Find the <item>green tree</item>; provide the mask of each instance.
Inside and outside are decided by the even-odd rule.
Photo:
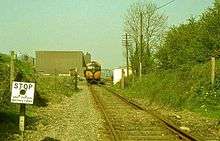
[[[143,55],[143,59],[142,63],[143,67],[143,73],[146,73],[149,68],[151,67],[153,58],[152,57],[160,43],[161,38],[164,32],[166,20],[168,18],[162,14],[161,14],[157,11],[157,7],[154,3],[146,2],[142,3],[138,2],[140,3],[135,3],[131,5],[126,14],[124,20],[124,28],[125,32],[131,35],[132,44],[129,49],[130,60],[133,71],[135,73],[139,72],[140,46],[140,13],[142,13],[143,29],[142,27],[143,40],[142,45],[143,49],[142,51]]]
[[[9,63],[10,59],[9,56],[8,56],[4,54],[1,54],[0,52],[0,82],[2,82],[8,79],[9,75]]]
[[[202,46],[201,48],[202,44],[199,41],[199,37],[197,36],[201,29],[201,25],[197,23],[194,18],[190,18],[187,24],[183,24],[178,27],[172,27],[166,34],[164,43],[159,51],[158,50],[157,57],[161,66],[166,69],[171,68],[175,68],[185,64],[196,64],[194,63],[199,62],[203,61],[202,58],[204,52]]]
[[[220,57],[220,11],[219,13],[220,8],[219,3],[216,2],[213,7],[206,10],[197,21],[195,18],[190,18],[187,23],[176,26],[171,28],[166,34],[164,41],[161,48],[157,53],[156,57],[159,63],[159,66],[165,69],[174,68],[172,69],[179,67],[187,65],[188,66],[192,66],[199,63],[203,63],[209,61],[211,56]]]
[[[216,0],[213,8],[209,8],[205,13],[204,12],[200,21],[202,25],[203,30],[201,39],[202,43],[206,46],[207,50],[207,54],[208,52],[209,56],[212,56],[219,57],[220,53],[220,4],[219,0]]]

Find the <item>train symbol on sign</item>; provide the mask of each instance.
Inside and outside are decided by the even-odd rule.
[[[13,85],[12,88],[11,102],[14,103],[32,104],[33,104],[34,97],[35,83],[19,82],[14,81],[12,85]]]

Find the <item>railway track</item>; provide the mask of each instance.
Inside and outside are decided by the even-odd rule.
[[[172,141],[186,140],[193,141],[197,141],[197,139],[183,132],[175,127],[164,120],[151,113],[150,113],[143,108],[121,96],[116,93],[114,93],[105,88],[101,86],[93,85],[89,85],[90,89],[95,101],[103,114],[107,125],[107,129],[108,133],[104,132],[103,134],[108,134],[105,136],[109,136],[110,140],[120,141],[123,140],[128,140],[132,141],[139,140],[144,140],[151,141],[149,140],[157,141],[161,140]]]

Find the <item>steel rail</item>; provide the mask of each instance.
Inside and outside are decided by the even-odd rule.
[[[102,85],[97,85],[100,87],[106,88],[105,89],[113,94],[122,100],[126,103],[133,107],[137,109],[142,110],[148,113],[149,113],[158,119],[171,131],[176,134],[183,139],[189,140],[192,141],[203,141],[203,140],[193,136],[188,133],[187,133],[174,125],[169,121],[166,120],[161,117],[153,112],[154,111],[147,110],[146,108],[135,103],[135,101],[132,101],[127,98],[123,97],[121,94],[117,93],[111,89],[107,87]]]
[[[110,121],[110,120],[107,115],[105,111],[104,106],[98,97],[95,93],[91,85],[89,85],[90,91],[91,92],[93,97],[95,101],[99,106],[101,110],[101,112],[102,112],[107,123],[110,129],[110,131],[114,141],[119,141],[119,140],[116,134],[113,126]]]

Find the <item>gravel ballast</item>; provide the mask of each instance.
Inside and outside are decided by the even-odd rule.
[[[50,138],[62,141],[71,141],[75,140],[79,141],[80,140],[84,141],[91,140],[101,140],[100,134],[100,129],[104,130],[104,121],[100,113],[94,103],[93,99],[85,82],[79,86],[80,90],[79,92],[73,92],[73,95],[69,97],[65,96],[62,99],[60,103],[48,103],[48,107],[40,108],[33,114],[36,115],[39,120],[37,122],[34,130],[26,130],[25,135],[25,140],[30,141],[34,141],[45,140]]]
[[[166,119],[170,121],[176,125],[178,127],[186,132],[191,134],[205,141],[219,141],[220,139],[220,131],[219,120],[211,118],[201,116],[200,114],[192,112],[186,109],[184,110],[176,110],[165,105],[161,106],[160,106],[157,104],[156,103],[149,105],[148,99],[143,97],[139,97],[131,96],[127,95],[128,98],[142,106],[154,111],[159,115],[163,116]]]

